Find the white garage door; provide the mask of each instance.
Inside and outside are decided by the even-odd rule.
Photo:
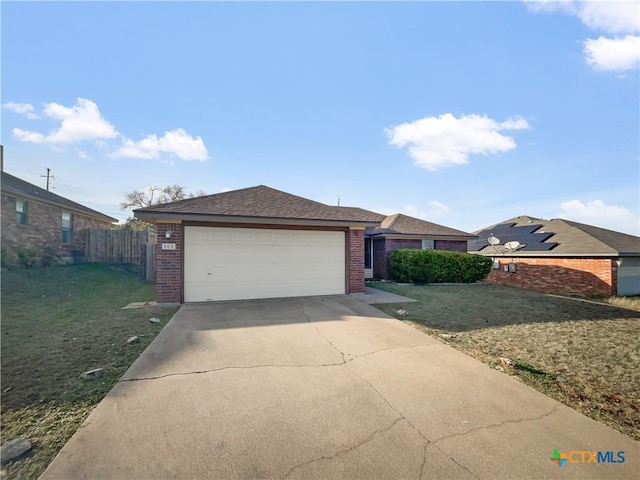
[[[184,294],[186,302],[229,300],[336,294],[345,294],[345,232],[205,227],[185,227],[184,270]]]

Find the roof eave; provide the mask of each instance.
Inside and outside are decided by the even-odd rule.
[[[573,253],[551,252],[512,252],[508,253],[476,251],[469,251],[468,253],[476,254],[491,257],[519,257],[523,258],[534,257],[558,257],[589,258],[597,257],[600,258],[611,258],[621,256],[640,256],[640,252],[628,252],[624,253],[620,252],[602,253]]]
[[[44,204],[56,207],[61,209],[66,210],[89,217],[105,221],[111,223],[115,223],[119,220],[79,204],[83,208],[79,208],[69,205],[60,203],[53,200],[47,199],[35,194],[9,187],[3,187],[2,189],[3,193],[18,196]],[[92,211],[84,210],[88,209]],[[71,202],[73,201],[66,199]]]
[[[195,222],[218,223],[247,224],[276,225],[317,226],[347,227],[352,226],[362,227],[364,228],[378,226],[379,222],[356,220],[336,220],[269,217],[241,216],[229,215],[195,214],[160,212],[134,211],[134,216],[140,219],[151,223],[166,222]]]
[[[479,238],[475,235],[445,235],[423,234],[383,233],[371,233],[366,236],[379,238],[400,239],[423,239],[446,240],[454,240],[467,241]]]

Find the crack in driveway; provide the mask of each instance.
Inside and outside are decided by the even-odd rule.
[[[294,470],[319,461],[334,459],[348,453],[373,440],[377,435],[382,434],[388,431],[401,421],[404,419],[399,417],[390,425],[382,429],[377,430],[373,432],[368,436],[355,444],[345,449],[340,450],[333,455],[317,457],[294,466],[282,477],[284,479],[293,473]]]
[[[309,316],[306,310],[304,302],[302,302],[302,312],[307,322],[313,326],[317,334],[323,339],[336,351],[341,355],[342,359],[343,366],[347,361],[345,357],[345,353],[338,348],[326,337],[322,334],[314,323]]]
[[[496,428],[506,424],[512,424],[540,420],[556,412],[562,405],[556,405],[551,411],[535,417],[525,418],[520,419],[516,420],[505,420],[499,423],[495,424],[486,425],[477,427],[467,430],[467,431],[441,437],[433,441],[434,444],[447,439],[454,438],[460,436],[464,436],[475,431]]]
[[[343,365],[342,361],[337,363],[317,364],[269,364],[259,365],[237,366],[228,366],[203,370],[184,372],[177,372],[154,376],[123,379],[118,380],[118,383],[161,379],[176,376],[184,376],[205,374],[210,373],[214,373],[226,370],[239,370],[265,368],[319,368],[337,366]]]

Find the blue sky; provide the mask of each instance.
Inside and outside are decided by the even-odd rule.
[[[640,51],[638,2],[614,3],[574,2],[379,2],[257,3],[235,2],[82,2],[60,3],[2,2],[2,137],[5,171],[44,187],[45,167],[53,169],[55,192],[122,220],[131,213],[118,208],[128,191],[172,184],[210,193],[262,184],[329,204],[357,206],[385,213],[402,212],[470,232],[517,215],[570,219],[640,235],[640,88],[638,70]]]

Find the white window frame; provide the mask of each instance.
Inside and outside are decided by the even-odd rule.
[[[73,243],[73,216],[71,212],[62,211],[62,243],[69,245]]]
[[[20,225],[28,225],[28,203],[23,200],[16,199],[16,223]]]
[[[432,239],[422,239],[422,250],[428,250],[435,249],[435,241]]]

